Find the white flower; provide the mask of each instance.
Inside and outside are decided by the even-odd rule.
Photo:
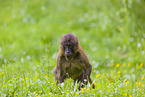
[[[8,62],[7,61],[7,59],[4,59],[4,63]]]
[[[144,53],[144,51],[142,51],[142,56]]]
[[[24,18],[23,19],[24,24],[25,23],[29,22],[28,21],[26,17]]]
[[[24,63],[24,59],[22,57],[21,59],[21,63]]]
[[[141,43],[138,43],[137,46],[138,48],[141,47]]]
[[[28,54],[27,59],[28,60],[30,60],[30,56]]]
[[[61,87],[65,86],[64,85],[64,83],[61,83]]]
[[[41,10],[45,10],[45,6],[43,5],[41,8]]]

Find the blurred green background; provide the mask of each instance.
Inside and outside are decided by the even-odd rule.
[[[125,84],[122,82],[124,81],[120,82],[120,77],[126,80],[127,76],[129,81],[134,85],[136,82],[140,81],[140,78],[144,79],[144,75],[145,53],[145,0],[76,0],[9,0],[0,0],[0,78],[0,88],[1,86],[0,96],[10,96],[15,95],[20,96],[37,95],[37,93],[44,96],[48,96],[51,92],[54,95],[64,95],[64,97],[69,94],[73,97],[72,90],[68,87],[72,87],[72,85],[68,86],[65,86],[64,90],[60,90],[65,94],[58,94],[58,91],[55,87],[54,82],[53,71],[56,64],[56,58],[59,48],[59,42],[61,36],[67,33],[72,33],[76,35],[79,39],[80,43],[87,54],[91,63],[93,68],[92,76],[94,80],[96,74],[100,73],[102,78],[98,79],[96,77],[97,83],[97,87],[94,93],[99,90],[109,94],[102,94],[98,92],[97,96],[98,95],[119,95],[115,92],[109,91],[118,85],[118,83],[113,84],[112,88],[108,87],[109,82],[104,79],[105,72],[109,77],[108,79],[115,77],[112,73],[117,74],[121,71],[121,75],[119,74],[119,78],[114,78],[120,83],[119,85]],[[134,86],[131,88],[125,88],[120,89],[120,86],[118,86],[122,94],[126,95],[126,91],[131,94],[135,97],[142,94],[134,92],[134,88],[139,89],[138,87]],[[123,63],[128,63],[128,67],[124,67],[126,66],[121,67]],[[114,69],[111,64],[117,64]],[[67,95],[66,90],[70,91]],[[118,64],[121,64],[119,69]],[[130,73],[126,71],[132,71]],[[128,90],[130,89],[130,93]]]
[[[59,48],[59,42],[60,38],[63,34],[70,33],[77,35],[82,46],[87,53],[90,60],[94,60],[102,64],[105,62],[109,62],[113,60],[117,62],[127,62],[129,61],[133,63],[140,62],[145,62],[145,56],[144,54],[145,48],[145,2],[142,0],[80,0],[76,1],[72,0],[61,0],[57,1],[53,0],[1,0],[0,7],[0,63],[1,65],[7,62],[14,63],[15,61],[19,61],[23,58],[29,57],[33,60],[38,60],[39,62],[41,56],[45,56],[49,58],[48,59],[56,56]]]

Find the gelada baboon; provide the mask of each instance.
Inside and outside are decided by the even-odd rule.
[[[86,54],[82,48],[79,42],[78,43],[78,38],[74,35],[70,33],[63,35],[60,41],[60,48],[57,58],[57,64],[54,71],[54,75],[56,82],[57,80],[57,84],[60,83],[65,82],[63,81],[67,78],[72,78],[74,81],[74,85],[76,81],[79,83],[81,83],[81,85],[79,89],[82,88],[85,83],[86,85],[89,80],[90,84],[92,84],[93,88],[95,88],[95,86],[92,82],[92,80],[90,76],[92,68],[91,64],[89,62],[88,58]]]

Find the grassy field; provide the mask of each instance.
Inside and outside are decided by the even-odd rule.
[[[36,97],[62,97],[80,97],[96,97],[115,96],[138,97],[145,96],[145,24],[145,1],[141,0],[79,0],[77,1],[71,0],[0,0],[0,70],[0,97],[11,97],[9,96],[17,97],[25,96]],[[92,65],[93,69],[91,75],[96,86],[93,90],[89,84],[78,92],[77,85],[72,85],[73,80],[69,79],[64,82],[65,83],[58,86],[57,87],[54,78],[53,70],[56,64],[56,58],[59,48],[59,41],[61,36],[67,33],[71,33],[75,34],[78,38],[83,48],[87,54]]]

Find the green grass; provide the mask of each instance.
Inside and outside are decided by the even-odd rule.
[[[24,96],[33,96],[42,97],[48,96],[55,97],[59,96],[70,97],[78,96],[82,97],[87,96],[94,96],[92,97],[100,96],[104,97],[105,96],[119,96],[136,97],[145,96],[145,72],[144,70],[145,58],[145,2],[142,0],[80,0],[76,1],[72,0],[61,0],[57,1],[53,0],[1,0],[0,7],[0,96],[15,96],[19,97]],[[71,33],[76,34],[83,48],[87,54],[92,65],[93,69],[91,75],[95,84],[96,84],[96,88],[92,89],[90,85],[88,85],[80,91],[78,91],[77,86],[72,85],[72,80],[70,79],[66,80],[64,84],[57,86],[54,77],[53,71],[56,64],[56,58],[59,48],[59,41],[61,36],[67,33]]]

